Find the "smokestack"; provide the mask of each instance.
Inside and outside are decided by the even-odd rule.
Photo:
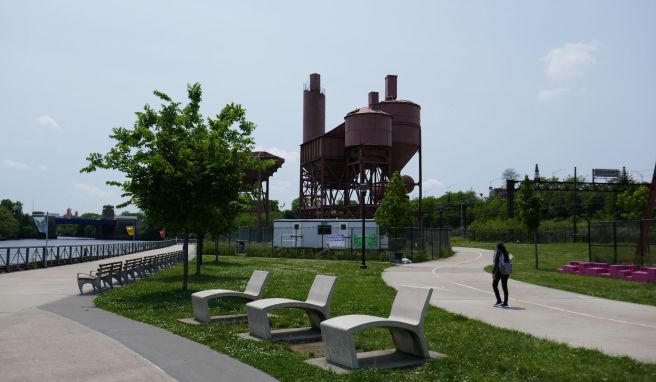
[[[397,75],[387,75],[385,78],[385,100],[396,100],[397,98]]]
[[[316,73],[312,73],[310,76],[309,88],[303,91],[303,141],[304,143],[317,137],[325,133],[325,95],[321,92],[320,75]]]
[[[310,74],[310,81],[309,90],[312,91],[320,91],[320,75],[317,73],[314,73]]]
[[[368,96],[368,100],[369,108],[372,109],[376,110],[378,109],[379,97],[379,93],[377,92],[371,91],[373,92],[369,92]]]

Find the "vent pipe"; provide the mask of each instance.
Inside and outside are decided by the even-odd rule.
[[[379,93],[373,91],[368,93],[368,100],[369,108],[372,109],[376,110],[380,107],[378,107],[379,99]]]
[[[396,100],[397,98],[397,75],[387,75],[385,78],[385,100]]]

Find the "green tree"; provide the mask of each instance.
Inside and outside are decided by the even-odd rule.
[[[399,172],[395,172],[392,177],[387,187],[381,203],[375,214],[375,221],[379,226],[382,233],[390,235],[394,237],[404,232],[405,228],[414,226],[416,221],[415,216],[415,211],[412,206],[406,193],[406,189]]]
[[[4,205],[0,205],[0,239],[10,239],[17,238],[20,226],[18,221],[14,216],[11,210],[9,209]]]
[[[81,172],[92,172],[99,168],[117,170],[124,175],[125,181],[107,181],[109,185],[120,186],[127,201],[117,207],[134,205],[147,214],[152,221],[172,231],[184,232],[185,241],[183,247],[185,257],[182,286],[183,290],[187,290],[188,274],[188,239],[190,233],[204,233],[224,224],[216,223],[224,219],[231,222],[239,211],[235,206],[241,189],[244,169],[263,165],[250,156],[254,142],[250,136],[256,125],[246,119],[245,110],[238,104],[227,104],[215,118],[204,119],[200,113],[202,93],[200,83],[187,86],[189,103],[183,107],[161,91],[153,92],[163,103],[158,111],[147,105],[138,114],[133,128],[115,128],[110,137],[117,143],[107,154],[91,153],[87,159],[89,163]]]
[[[649,195],[649,190],[646,186],[642,186],[634,190],[627,190],[617,196],[617,206],[620,217],[627,220],[638,220],[642,218],[647,200]]]
[[[534,184],[526,175],[525,178],[521,183],[518,193],[518,204],[519,220],[523,223],[530,233],[533,233],[535,249],[535,267],[538,268],[538,248],[537,231],[539,227],[541,218],[542,203],[540,198],[535,189]]]

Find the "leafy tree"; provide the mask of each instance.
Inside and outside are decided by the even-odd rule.
[[[533,233],[535,248],[535,267],[538,268],[538,250],[537,231],[539,227],[541,218],[542,202],[535,189],[534,184],[526,175],[525,178],[521,183],[518,193],[518,205],[519,219],[526,227],[530,233]]]
[[[501,177],[505,180],[513,180],[517,181],[520,179],[520,175],[515,169],[511,168],[507,168],[502,172],[502,176]]]
[[[381,203],[375,214],[375,221],[379,226],[382,233],[397,236],[406,230],[405,228],[415,226],[415,211],[412,206],[406,193],[406,189],[399,172],[395,172],[392,177],[387,187]]]
[[[620,217],[627,220],[638,220],[642,218],[649,194],[649,190],[646,186],[642,186],[634,190],[627,190],[617,196],[617,206]]]
[[[0,207],[0,239],[10,239],[18,237],[19,227],[20,229],[19,223],[14,216],[11,210],[6,207],[3,203]]]
[[[227,104],[216,117],[205,120],[199,112],[202,93],[200,83],[187,86],[189,103],[183,107],[161,91],[153,92],[163,103],[158,111],[147,105],[139,112],[133,128],[115,128],[110,137],[117,143],[107,154],[91,153],[87,159],[89,163],[81,172],[92,172],[99,168],[118,170],[125,176],[125,181],[107,181],[109,185],[120,186],[127,201],[117,207],[124,207],[131,204],[145,212],[154,223],[164,226],[171,231],[184,232],[185,238],[183,249],[185,256],[182,289],[187,290],[188,272],[188,239],[190,233],[204,233],[226,226],[221,220],[232,221],[240,210],[236,205],[242,185],[244,168],[256,168],[262,164],[250,155],[254,142],[250,136],[256,125],[246,119],[245,110],[238,104]]]

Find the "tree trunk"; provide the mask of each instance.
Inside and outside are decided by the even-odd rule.
[[[185,232],[185,234],[183,244],[183,279],[182,290],[185,291],[187,290],[188,282],[188,275],[189,271],[188,267],[189,255],[188,248],[189,236],[187,232]]]
[[[534,233],[534,247],[535,265],[535,269],[539,269],[538,258],[538,237],[537,230],[535,230]]]
[[[201,268],[203,260],[203,250],[204,234],[198,234],[196,254],[196,266],[195,275],[200,277],[201,273]]]

